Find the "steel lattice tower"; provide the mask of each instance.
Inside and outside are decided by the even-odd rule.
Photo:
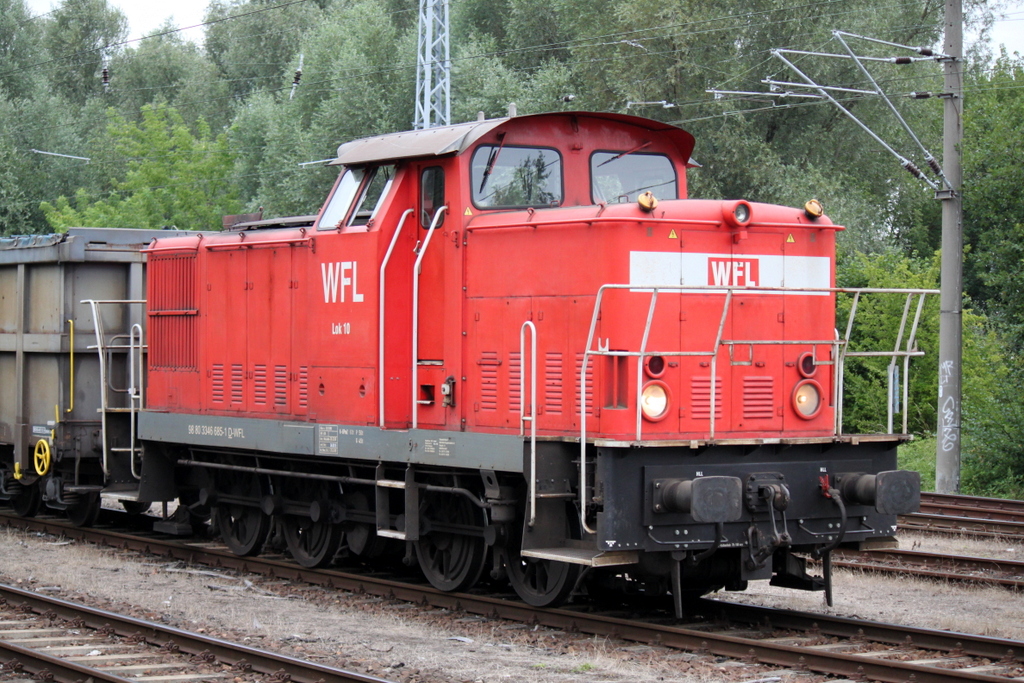
[[[419,31],[417,59],[416,109],[414,127],[420,129],[450,125],[450,68],[449,45],[449,0],[419,0]]]

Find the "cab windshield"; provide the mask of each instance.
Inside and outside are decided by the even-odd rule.
[[[659,154],[606,151],[598,151],[591,156],[591,178],[593,199],[594,203],[631,203],[636,201],[638,196],[647,191],[662,199],[678,199],[678,187],[676,174],[670,159],[664,155]]]
[[[562,176],[561,157],[555,149],[505,146],[500,145],[482,145],[475,150],[472,159],[471,178],[473,202],[478,208],[518,208],[558,206],[562,200]]]

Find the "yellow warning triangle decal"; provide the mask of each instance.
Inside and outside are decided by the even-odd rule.
[[[786,241],[788,243],[795,243],[795,240],[793,234],[789,234],[789,235]]]
[[[473,215],[470,208],[467,206],[464,213],[465,216],[471,216]]]
[[[678,237],[676,231],[672,228],[668,237],[670,239],[677,239]]]

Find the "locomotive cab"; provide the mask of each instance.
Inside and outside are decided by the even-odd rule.
[[[896,446],[910,436],[894,429],[890,406],[886,434],[848,435],[842,421],[844,362],[882,351],[851,346],[852,316],[844,333],[836,331],[835,224],[805,210],[747,202],[688,199],[686,180],[694,139],[674,126],[626,115],[573,112],[488,120],[351,141],[338,148],[339,177],[319,213],[305,223],[158,239],[149,250],[149,385],[138,432],[145,448],[142,488],[149,501],[186,493],[214,505],[221,533],[236,553],[257,553],[275,524],[298,560],[311,566],[346,557],[367,561],[396,544],[442,590],[468,589],[488,567],[532,604],[553,605],[588,587],[611,585],[673,595],[677,613],[683,597],[764,578],[793,587],[825,589],[830,579],[806,574],[805,559],[844,544],[878,543],[894,535],[896,515],[917,507],[918,475],[896,469]],[[905,364],[917,354],[909,322],[891,362]]]

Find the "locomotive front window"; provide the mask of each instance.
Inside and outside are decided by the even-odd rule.
[[[343,172],[329,201],[319,220],[318,229],[326,230],[338,228],[345,217],[361,184],[365,174],[365,169],[359,168],[347,168]]]
[[[593,199],[596,203],[631,203],[636,201],[638,196],[649,190],[658,198],[671,199],[678,198],[678,187],[676,174],[672,162],[668,157],[658,154],[605,151],[599,151],[591,155],[591,176]]]
[[[472,159],[471,177],[473,204],[479,208],[517,208],[559,206],[563,200],[561,157],[556,150],[544,148],[512,147],[499,145],[482,145],[475,150]]]

